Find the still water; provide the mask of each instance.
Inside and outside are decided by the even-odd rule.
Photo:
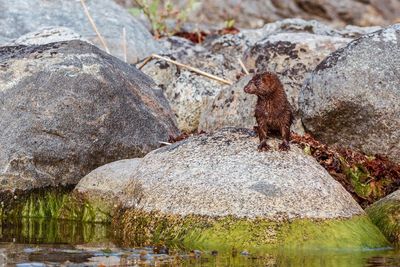
[[[108,225],[100,224],[86,224],[68,221],[42,220],[34,220],[30,219],[17,222],[4,222],[0,224],[0,266],[133,266],[264,266],[356,266],[400,266],[400,251],[389,249],[348,251],[350,250],[336,251],[313,250],[305,251],[266,251],[256,255],[243,251],[235,251],[222,253],[217,251],[187,251],[160,246],[136,248],[129,248],[122,246],[123,242],[113,233]]]

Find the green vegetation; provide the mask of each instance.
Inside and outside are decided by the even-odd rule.
[[[187,21],[189,12],[192,10],[196,0],[188,0],[181,6],[174,6],[171,1],[155,0],[134,0],[138,7],[139,8],[131,8],[130,11],[133,16],[138,16],[141,12],[145,15],[149,21],[151,25],[152,30],[152,34],[157,38],[166,35],[172,35],[177,32],[179,32],[184,22]],[[167,19],[172,19],[176,22],[174,29],[168,29],[166,22]]]
[[[123,212],[113,220],[114,228],[118,230],[127,246],[141,246],[160,243],[164,243],[171,247],[179,247],[189,249],[228,251],[235,249],[239,250],[257,251],[275,249],[355,249],[384,247],[390,245],[385,238],[367,217],[362,216],[349,219],[341,219],[318,221],[299,219],[278,222],[261,219],[240,219],[231,217],[213,218],[192,215],[186,216],[166,215],[156,212],[148,212],[131,209]]]
[[[340,159],[342,167],[343,172],[345,173],[354,189],[355,193],[360,197],[364,199],[378,199],[382,198],[385,194],[384,188],[391,185],[392,182],[390,178],[383,177],[376,183],[374,177],[368,169],[364,165],[360,164],[349,164],[342,156]]]
[[[3,200],[3,204],[0,208],[0,219],[6,219],[35,218],[58,219],[75,220],[85,222],[110,222],[111,216],[103,209],[101,204],[94,203],[90,203],[77,194],[72,194],[70,189],[62,188],[64,189],[46,188],[47,189],[35,190],[27,194],[15,195],[11,195]]]
[[[393,199],[384,199],[377,202],[372,205],[366,209],[366,211],[370,217],[373,223],[378,226],[378,227],[387,238],[390,241],[398,247],[400,247],[400,201]]]
[[[316,159],[320,165],[324,167],[337,181],[341,183],[348,192],[352,194],[355,200],[364,208],[396,190],[400,181],[400,165],[393,162],[383,156],[378,155],[370,156],[354,150],[335,147],[331,147],[316,140],[306,133],[303,137],[297,134],[292,134],[292,142],[299,144],[303,149],[304,153],[310,155]]]
[[[225,22],[225,28],[230,29],[234,28],[236,22],[235,19],[230,18],[232,19],[227,19]]]

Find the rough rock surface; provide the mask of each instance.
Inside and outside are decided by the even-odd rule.
[[[209,99],[203,112],[200,119],[199,130],[202,131],[209,132],[226,127],[233,126],[253,129],[252,128],[257,124],[254,115],[254,110],[257,100],[257,96],[248,94],[243,91],[244,86],[247,84],[252,77],[252,75],[248,75],[239,80],[239,81],[231,86],[220,91],[213,99]]]
[[[380,200],[376,202],[366,209],[366,211],[370,217],[373,223],[375,223],[389,241],[393,242],[397,247],[400,247],[400,190],[398,190]]]
[[[154,80],[163,90],[171,105],[172,109],[175,113],[179,128],[183,131],[190,132],[198,128],[200,117],[209,98],[214,96],[223,88],[228,86],[219,82],[177,66],[166,62],[162,60],[155,60],[143,67],[142,71],[154,79]],[[167,57],[174,59],[180,62],[225,79],[231,80],[235,79],[237,73],[241,71],[237,60],[233,62],[226,58],[221,54],[214,54],[203,47],[195,44],[185,39],[177,37],[172,37],[163,40],[163,46],[168,49]]]
[[[364,26],[390,24],[400,17],[400,2],[396,0],[377,0],[367,1],[349,0],[345,1],[325,0],[312,1],[308,0],[252,0],[248,1],[236,0],[216,1],[208,0],[200,1],[190,17],[191,21],[201,23],[222,24],[229,19],[234,19],[237,26],[254,28],[259,27],[268,22],[295,17],[306,19],[317,19],[326,22],[330,22],[334,24],[350,24]],[[176,0],[173,2],[183,2],[180,0]]]
[[[75,40],[79,40],[86,41],[81,35],[70,29],[65,27],[45,27],[41,29],[33,32],[31,32],[26,34],[7,44],[7,46],[16,45],[39,45],[56,42]]]
[[[54,0],[50,1],[44,0],[16,0],[12,1],[4,0],[0,0],[0,8],[1,12],[0,21],[0,39],[9,42],[27,33],[35,31],[43,27],[56,26],[60,26],[67,27],[75,31],[86,39],[103,49],[103,47],[87,18],[79,1],[69,0]],[[123,58],[122,37],[122,33],[124,26],[126,29],[126,34],[128,62],[132,63],[151,54],[160,52],[160,47],[153,38],[145,27],[133,17],[124,9],[111,0],[97,0],[95,1],[85,1],[99,31],[106,41],[112,55]]]
[[[259,217],[275,220],[281,218],[347,218],[365,213],[346,190],[337,182],[311,157],[304,154],[300,149],[293,145],[288,153],[277,151],[278,140],[269,141],[275,150],[264,153],[257,152],[258,140],[249,129],[227,128],[210,135],[205,134],[193,137],[164,148],[153,151],[144,157],[141,163],[132,175],[136,179],[129,184],[125,192],[129,200],[127,206],[141,207],[146,211],[158,211],[168,214],[186,215],[190,214],[210,216],[231,216],[252,218]],[[137,195],[137,187],[141,188],[142,193]]]
[[[74,190],[77,192],[87,195],[89,197],[94,197],[92,196],[100,197],[107,201],[116,203],[118,202],[122,192],[126,186],[132,178],[132,174],[137,166],[138,166],[141,160],[139,157],[134,159],[129,159],[121,160],[109,163],[102,166],[92,171],[80,180]]]
[[[371,33],[382,28],[378,26],[364,27],[360,27],[352,25],[348,25],[344,27],[340,27],[336,28],[316,20],[306,20],[298,18],[291,18],[289,19],[285,19],[266,24],[262,28],[256,29],[246,29],[242,30],[240,34],[244,34],[253,44],[258,41],[267,38],[270,34],[285,33],[300,33],[298,32],[309,33],[319,35],[340,37],[349,38],[356,38],[368,33]]]
[[[354,147],[359,149],[366,153],[371,154],[379,153],[387,156],[396,162],[400,162],[400,97],[399,76],[398,72],[400,64],[400,23],[385,29],[364,36],[352,42],[345,47],[331,54],[318,65],[302,88],[299,99],[299,106],[304,127],[318,139],[329,144],[336,144]]]
[[[17,46],[0,48],[0,190],[25,190],[47,186],[55,186],[63,184],[76,184],[82,177],[95,168],[106,163],[125,158],[139,157],[160,146],[158,141],[167,141],[170,135],[178,134],[173,115],[164,97],[151,79],[135,68],[103,52],[94,46],[80,41],[70,41],[37,46]]]
[[[97,212],[95,214],[106,215],[104,216],[96,216],[98,221],[108,221],[123,203],[122,194],[125,188],[132,180],[132,174],[141,161],[140,157],[135,159],[127,159],[115,161],[102,166],[92,171],[80,180],[72,193],[72,196],[81,201],[83,200],[89,206]]]

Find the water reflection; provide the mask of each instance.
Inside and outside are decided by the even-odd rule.
[[[400,252],[393,250],[335,251],[314,250],[310,251],[267,251],[254,255],[248,253],[244,251],[234,251],[227,253],[192,251],[178,251],[159,246],[155,247],[135,248],[122,248],[114,244],[121,244],[119,238],[113,235],[108,225],[102,224],[88,224],[69,221],[41,220],[26,219],[18,222],[4,222],[0,224],[0,265],[37,266],[120,266],[246,266],[350,266],[360,266],[377,267],[400,266]]]
[[[74,221],[64,220],[50,220],[41,218],[39,219],[25,218],[18,221],[4,221],[0,223],[0,240],[4,242],[14,242],[30,244],[41,244],[45,243],[50,244],[61,244],[66,243],[71,244],[91,242],[97,242],[108,241],[112,238],[108,225],[104,224],[83,223]]]

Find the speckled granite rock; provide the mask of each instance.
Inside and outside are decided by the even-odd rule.
[[[200,75],[183,68],[178,67],[162,60],[154,60],[141,69],[143,72],[153,78],[156,83],[161,87],[170,103],[172,109],[175,113],[179,129],[188,132],[194,131],[198,128],[200,117],[205,107],[206,101],[214,96],[223,88],[228,86],[219,82]],[[213,54],[203,47],[195,44],[185,39],[177,37],[171,37],[163,40],[163,46],[168,50],[167,57],[200,69],[204,71],[225,79],[232,80],[236,79],[236,74],[240,72],[239,61],[232,62],[221,54]]]
[[[11,1],[5,0],[0,0],[0,8],[1,12],[0,21],[0,39],[9,42],[23,35],[37,30],[44,27],[57,26],[68,27],[102,49],[103,47],[84,12],[82,7],[80,1],[70,0],[54,0],[50,1],[44,0],[15,0]],[[121,7],[111,0],[97,0],[93,1],[85,1],[88,9],[96,24],[99,31],[106,41],[112,55],[123,59],[124,55],[122,44],[122,33],[124,26],[126,29],[126,37],[128,62],[133,63],[153,53],[161,53],[161,48],[143,25],[128,13],[128,11]]]
[[[89,174],[82,178],[76,186],[74,192],[81,194],[88,198],[100,198],[112,206],[119,205],[121,194],[125,187],[132,179],[132,174],[141,161],[140,157],[135,159],[127,159],[115,161],[99,167],[90,172]]]
[[[399,51],[400,45],[400,23],[385,29],[364,36],[352,42],[345,47],[331,54],[318,65],[302,88],[299,99],[299,105],[304,126],[310,132],[319,140],[329,144],[338,144],[359,149],[366,153],[371,154],[379,153],[387,156],[396,162],[400,162],[400,96],[399,77],[400,55]]]
[[[323,238],[326,245],[321,246],[344,247],[379,246],[387,243],[379,232],[365,217],[365,213],[346,190],[337,182],[311,157],[304,154],[300,149],[293,145],[288,153],[277,151],[278,140],[269,140],[274,150],[264,153],[257,151],[258,140],[250,129],[228,128],[212,134],[202,134],[154,151],[145,156],[132,175],[134,179],[126,188],[125,193],[127,210],[114,222],[121,225],[127,236],[131,233],[141,234],[138,228],[150,229],[144,233],[151,240],[151,233],[166,237],[170,234],[190,242],[187,238],[193,242],[212,247],[218,244],[233,245],[240,248],[256,244],[260,247],[279,244],[283,246],[306,246],[320,244]],[[340,233],[333,239],[318,232],[326,228],[327,233],[343,226]],[[293,244],[285,243],[298,235],[292,231],[297,225],[304,231]],[[293,229],[286,229],[288,221],[292,221]],[[353,240],[348,243],[344,242],[352,236]],[[322,221],[320,225],[312,220]],[[328,227],[332,222],[332,228]],[[243,231],[240,236],[238,232]]]
[[[116,160],[135,157],[140,157],[159,146],[159,141],[167,141],[171,135],[176,136],[178,132],[172,113],[165,98],[151,79],[135,68],[103,52],[93,45],[80,41],[69,41],[36,46],[22,46],[0,47],[0,194],[5,191],[23,191],[50,186],[57,186],[75,184],[85,175],[97,167]]]
[[[395,246],[400,247],[400,190],[398,190],[369,206],[366,210],[371,219],[373,223],[375,223],[382,232],[388,239],[389,241],[393,242]]]
[[[72,194],[76,194],[83,198],[94,206],[99,207],[105,213],[112,215],[113,211],[119,206],[122,205],[122,193],[126,186],[132,179],[132,175],[141,161],[140,157],[133,159],[128,159],[116,161],[102,166],[92,171],[87,175],[81,179],[75,188]]]
[[[254,109],[258,98],[254,95],[246,94],[243,90],[244,86],[248,83],[252,76],[252,74],[244,77],[231,86],[220,91],[213,99],[209,99],[202,114],[200,119],[199,130],[209,132],[226,127],[232,126],[252,129],[256,124],[256,121],[254,115]]]
[[[291,218],[327,218],[348,217],[363,214],[362,209],[342,187],[311,157],[304,154],[300,149],[293,145],[291,151],[284,153],[277,151],[277,141],[273,142],[274,151],[263,153],[257,151],[258,140],[251,131],[232,128],[227,128],[210,135],[200,135],[152,152],[148,154],[133,175],[136,181],[142,183],[145,195],[141,202],[145,210],[158,210],[169,213],[184,215],[191,213],[212,216],[226,216],[230,215],[253,218],[259,216],[274,219],[281,216]]]

